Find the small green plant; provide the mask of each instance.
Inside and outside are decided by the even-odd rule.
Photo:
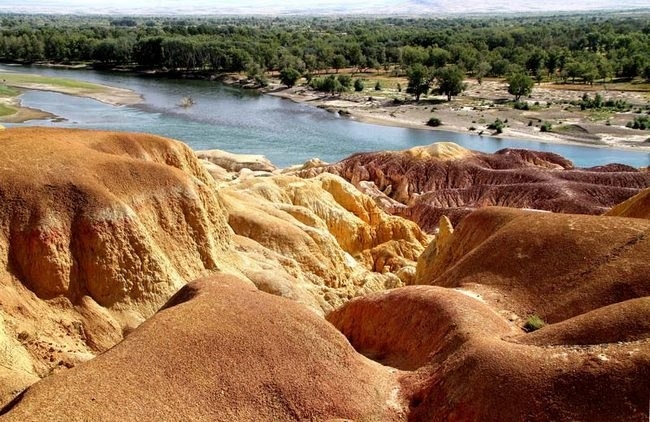
[[[543,123],[540,128],[540,132],[550,132],[552,129],[552,123],[547,121]]]
[[[505,123],[498,118],[494,121],[494,122],[488,125],[488,129],[493,130],[495,130],[497,134],[499,134],[503,132],[504,124]]]
[[[378,81],[377,81],[374,88],[377,91],[381,91],[382,89],[381,83]]]
[[[355,79],[354,84],[354,89],[356,92],[360,92],[363,91],[365,87],[363,81],[360,79]]]
[[[435,127],[442,125],[442,121],[438,118],[436,117],[432,117],[428,120],[427,124],[428,126]]]
[[[633,121],[627,123],[625,126],[629,128],[643,130],[650,129],[650,117],[648,116],[636,116]]]
[[[537,330],[545,326],[547,324],[537,315],[533,314],[528,317],[525,322],[523,326],[523,329],[527,332],[532,332]]]
[[[524,102],[518,101],[513,104],[513,108],[519,110],[525,110],[523,111],[529,110],[529,106],[527,102]]]

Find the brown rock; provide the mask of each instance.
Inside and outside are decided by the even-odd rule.
[[[429,240],[414,223],[385,214],[367,197],[339,178],[328,174],[307,182],[297,177],[259,178],[254,171],[243,169],[237,177],[210,164],[219,184],[206,172],[192,151],[181,143],[157,136],[74,130],[29,128],[4,130],[0,135],[0,196],[3,206],[0,212],[0,331],[6,340],[7,353],[0,353],[0,366],[8,370],[2,377],[17,376],[12,388],[0,391],[3,399],[15,394],[15,386],[89,359],[116,344],[153,313],[188,280],[219,270],[237,274],[265,291],[301,302],[321,314],[357,295],[393,287],[413,281],[415,260]]]
[[[446,215],[454,225],[474,209],[489,206],[506,206],[518,208],[529,208],[566,213],[599,214],[650,186],[650,173],[621,165],[611,165],[577,170],[571,162],[556,154],[524,150],[506,149],[490,154],[468,151],[459,147],[452,148],[447,143],[405,151],[364,153],[355,154],[339,163],[298,172],[304,177],[310,177],[324,171],[339,175],[361,189],[364,182],[373,182],[377,191],[404,205],[399,207],[375,195],[386,211],[415,221],[426,231],[433,233],[441,216]]]
[[[647,297],[614,304],[545,327],[527,335],[518,326],[500,315],[499,303],[484,302],[471,292],[433,286],[410,286],[354,299],[330,314],[327,319],[344,333],[356,350],[383,364],[403,370],[400,380],[402,396],[409,403],[408,420],[555,421],[589,420],[594,421],[643,421],[647,419],[647,399],[650,389],[646,381],[650,375],[650,345]]]
[[[165,307],[113,349],[87,363],[49,377],[34,385],[10,408],[4,408],[2,421],[62,421],[113,420],[172,421],[177,419],[216,421],[361,420],[402,421],[401,403],[390,394],[399,387],[390,370],[364,358],[356,353],[342,335],[322,319],[296,303],[264,293],[233,277],[221,275],[192,282],[179,291]]]

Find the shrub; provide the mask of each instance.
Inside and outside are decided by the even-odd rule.
[[[381,91],[382,89],[381,83],[378,81],[377,81],[374,88],[377,91]]]
[[[532,332],[537,330],[541,328],[546,325],[544,321],[537,315],[532,314],[528,317],[524,324],[523,329],[527,332]]]
[[[281,70],[280,75],[280,79],[282,83],[289,87],[293,87],[300,78],[301,77],[301,73],[295,69],[290,67],[288,67]]]
[[[363,91],[365,87],[363,81],[360,79],[356,79],[354,82],[354,90],[357,92]]]
[[[644,130],[650,129],[650,117],[648,116],[636,116],[633,121],[626,124],[627,127],[635,129]]]
[[[344,88],[349,89],[352,85],[352,78],[348,75],[340,74],[342,75],[338,75],[338,81]]]
[[[442,121],[438,118],[436,117],[432,117],[428,120],[427,124],[428,126],[435,127],[442,125]]]
[[[499,134],[503,132],[504,123],[498,118],[494,121],[494,122],[488,125],[488,129],[495,130],[497,134]]]
[[[552,125],[551,123],[547,121],[542,124],[540,130],[542,132],[550,132],[552,129]]]
[[[529,111],[529,106],[527,102],[524,102],[518,101],[513,104],[514,109],[527,111],[528,109]]]

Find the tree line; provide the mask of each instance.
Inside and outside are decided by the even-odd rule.
[[[0,17],[0,60],[27,63],[43,61],[62,63],[89,62],[106,67],[130,66],[135,68],[187,72],[247,72],[251,74],[274,71],[292,75],[310,75],[347,68],[360,72],[372,69],[390,70],[411,77],[419,73],[423,79],[420,89],[414,82],[415,96],[438,77],[439,83],[454,78],[459,72],[479,79],[524,74],[535,80],[554,79],[591,84],[616,78],[650,78],[650,20],[647,14],[628,15],[579,14],[570,16],[432,19],[380,18],[130,18],[4,15]],[[450,86],[447,90],[452,96],[458,86]]]

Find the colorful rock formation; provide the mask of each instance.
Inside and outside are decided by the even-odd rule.
[[[0,285],[0,336],[5,346],[0,352],[0,401],[7,400],[39,377],[84,361],[110,348],[163,305],[185,283],[203,275],[219,272],[232,273],[265,291],[297,300],[321,315],[357,295],[394,287],[413,281],[416,259],[429,240],[414,223],[386,214],[339,176],[326,175],[307,181],[292,176],[256,177],[241,168],[238,179],[222,169],[230,182],[215,181],[187,145],[157,136],[74,130],[27,128],[4,130],[0,136],[0,197],[3,203],[0,212]]]
[[[443,143],[442,145],[434,144],[428,148],[418,147],[407,151],[360,153],[334,164],[306,170],[300,172],[305,178],[324,171],[340,175],[368,194],[373,192],[368,183],[374,184],[374,196],[387,212],[414,220],[426,231],[433,232],[441,216],[446,215],[455,224],[474,209],[489,206],[502,206],[537,209],[564,213],[601,214],[645,188],[650,187],[650,172],[622,165],[611,165],[585,169],[574,168],[573,164],[557,154],[524,150],[505,149],[492,154],[473,152],[457,146]]]
[[[590,216],[553,214],[497,208],[477,210],[465,218],[436,254],[430,255],[432,262],[418,264],[417,283],[433,285],[412,286],[354,299],[328,316],[328,320],[343,332],[358,351],[384,364],[407,371],[401,378],[402,392],[409,403],[409,420],[554,421],[584,420],[599,421],[643,421],[647,419],[650,371],[650,265],[646,259],[650,252],[650,224],[645,220]],[[539,330],[526,333],[523,329],[532,314],[547,323]]]

